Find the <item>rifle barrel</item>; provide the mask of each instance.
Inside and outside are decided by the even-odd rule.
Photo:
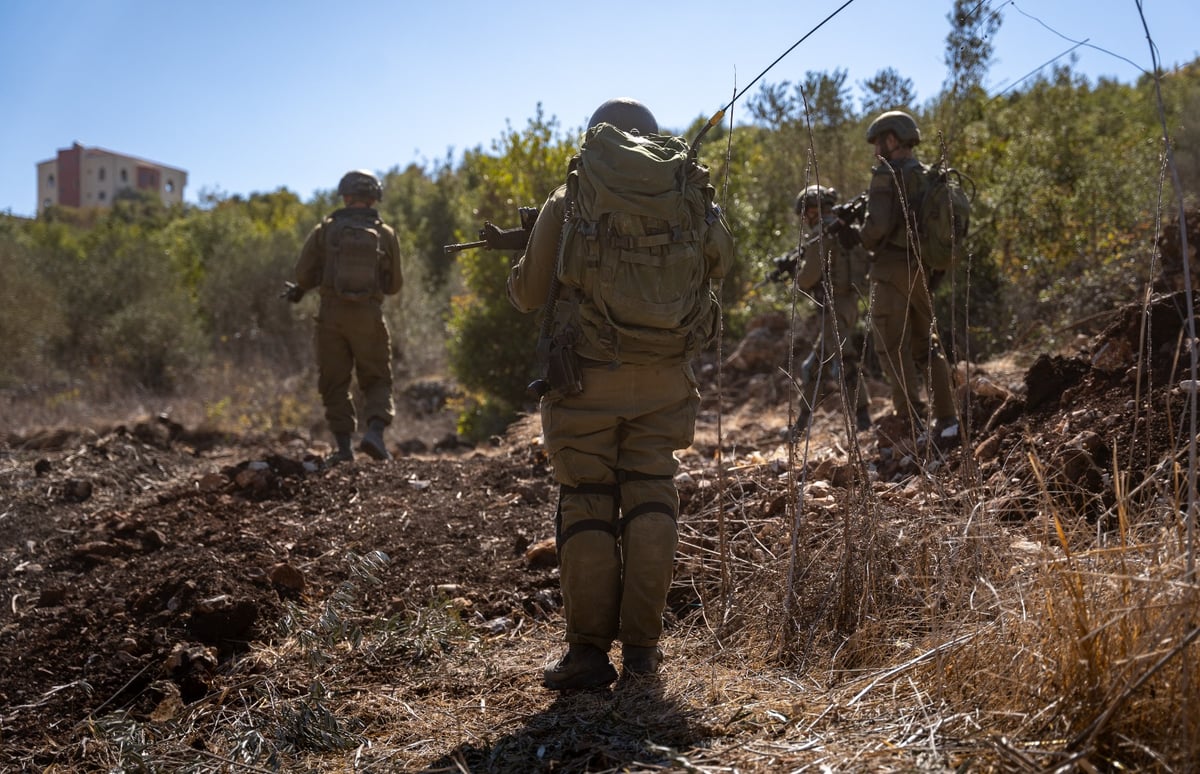
[[[473,242],[449,244],[443,246],[444,253],[451,254],[467,250],[487,246],[487,240],[478,240]]]

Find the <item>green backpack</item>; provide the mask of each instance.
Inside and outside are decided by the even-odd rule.
[[[971,200],[964,188],[963,181],[970,179],[957,170],[939,163],[934,165],[921,165],[924,178],[924,190],[917,208],[917,225],[921,248],[921,256],[927,266],[935,270],[946,270],[965,254],[965,242],[969,227]]]
[[[709,287],[710,271],[703,252],[706,228],[720,216],[713,206],[707,170],[690,158],[688,144],[683,138],[659,135],[640,136],[628,134],[603,122],[589,130],[568,175],[567,190],[570,212],[564,229],[558,271],[581,335],[577,351],[590,359],[645,363],[689,358],[714,336],[717,305]]]
[[[383,222],[372,211],[368,214],[340,210],[325,222],[325,260],[323,284],[332,288],[339,297],[351,301],[361,301],[380,296],[383,291],[381,272],[384,266],[384,251],[382,245]]]

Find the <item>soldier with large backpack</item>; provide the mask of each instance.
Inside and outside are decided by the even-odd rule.
[[[541,404],[544,437],[560,489],[556,529],[568,648],[564,655],[543,670],[543,685],[553,690],[601,687],[618,677],[608,655],[613,642],[621,641],[623,670],[628,675],[656,674],[662,657],[659,642],[677,542],[678,493],[673,479],[679,465],[673,453],[692,444],[700,399],[690,360],[716,332],[719,309],[709,281],[723,277],[733,258],[733,239],[714,200],[707,169],[696,162],[683,138],[660,135],[653,113],[636,100],[616,99],[603,103],[591,117],[580,151],[571,162],[566,183],[551,193],[534,221],[525,253],[511,272],[507,288],[513,305],[524,313],[544,309],[549,318],[545,341],[548,372]]]
[[[902,111],[887,111],[870,123],[866,137],[880,162],[873,170],[868,192],[867,208],[860,231],[863,244],[871,253],[871,317],[880,363],[890,384],[895,413],[918,429],[924,428],[926,407],[919,394],[923,375],[929,373],[928,388],[933,404],[933,439],[941,446],[955,445],[959,439],[959,423],[950,367],[936,332],[928,278],[929,267],[922,259],[922,241],[918,228],[921,205],[929,186],[928,167],[921,164],[912,151],[922,138],[914,118]]]
[[[284,297],[295,304],[309,289],[319,288],[320,306],[316,319],[315,346],[319,374],[318,387],[336,447],[327,462],[335,463],[353,460],[352,436],[357,426],[357,413],[350,389],[353,375],[365,399],[364,412],[369,424],[358,448],[377,460],[391,459],[382,434],[394,418],[390,334],[381,310],[384,297],[398,293],[403,285],[399,245],[394,229],[381,221],[375,205],[382,197],[382,186],[374,174],[360,169],[343,175],[337,189],[345,205],[318,223],[307,236],[295,269],[295,283],[290,283]]]

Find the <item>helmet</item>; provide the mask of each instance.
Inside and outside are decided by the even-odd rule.
[[[883,113],[870,124],[867,130],[867,143],[874,144],[879,136],[889,131],[893,132],[902,145],[911,147],[919,144],[921,138],[919,129],[914,119],[908,113],[896,110]]]
[[[589,130],[600,123],[608,123],[626,132],[644,135],[658,133],[657,121],[649,109],[639,101],[629,98],[615,98],[607,101],[597,108],[589,120],[588,126]]]
[[[834,206],[838,200],[838,193],[835,188],[817,185],[810,185],[798,194],[795,201],[795,213],[800,214],[810,207]]]
[[[339,182],[337,191],[340,196],[362,198],[378,201],[382,198],[382,185],[374,174],[365,170],[353,170],[345,174]]]

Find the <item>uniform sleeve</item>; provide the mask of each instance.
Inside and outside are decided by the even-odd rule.
[[[393,295],[399,293],[403,287],[402,264],[398,239],[394,229],[385,225],[384,230],[385,235],[384,242],[384,249],[387,259],[387,267],[385,273],[386,284],[382,291],[387,295]]]
[[[814,287],[820,282],[824,266],[822,253],[829,251],[833,237],[826,238],[808,245],[803,250],[795,281],[796,286],[803,290],[808,290]]]
[[[720,209],[714,205],[712,211],[715,220],[709,226],[706,232],[704,246],[704,254],[707,262],[709,279],[719,279],[724,278],[732,267],[735,256],[735,244],[730,230]]]
[[[317,287],[321,284],[324,265],[324,251],[322,237],[322,224],[318,224],[310,232],[305,241],[295,268],[295,281],[298,286],[306,291]]]
[[[870,259],[867,252],[861,244],[856,244],[851,249],[841,251],[849,269],[849,282],[858,288],[866,290],[866,280],[870,266]]]
[[[868,191],[867,207],[860,233],[863,244],[868,250],[874,250],[884,244],[895,229],[900,219],[900,205],[892,168],[885,163],[875,168]]]
[[[559,186],[548,198],[540,210],[529,238],[526,251],[512,268],[507,283],[508,297],[513,306],[519,311],[526,313],[540,309],[546,302],[551,281],[556,269],[559,238],[563,224],[566,202],[566,186]]]

